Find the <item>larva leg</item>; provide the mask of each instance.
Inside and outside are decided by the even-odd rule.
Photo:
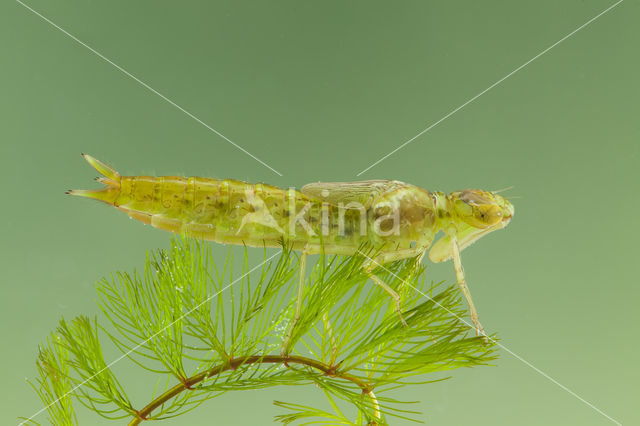
[[[306,273],[306,262],[309,252],[309,248],[305,247],[301,252],[299,274],[295,313],[293,320],[288,330],[282,345],[281,352],[282,356],[288,357],[290,341],[295,327],[300,318],[301,314]]]
[[[391,296],[394,300],[395,308],[400,320],[404,326],[408,326],[402,314],[399,294],[392,288],[373,273],[372,272],[377,266],[381,266],[386,263],[419,255],[421,260],[425,252],[424,248],[413,248],[415,249],[402,250],[395,252],[381,254],[374,259],[369,258],[369,261],[364,263],[363,266],[365,272],[369,278]]]
[[[480,336],[480,335],[484,336],[486,343],[487,339],[484,329],[479,321],[477,311],[466,283],[464,271],[462,264],[457,238],[455,234],[451,234],[452,246],[452,255],[457,279],[457,283],[460,288],[462,293],[466,300],[469,307],[470,317],[475,327],[476,335]]]
[[[365,272],[371,280],[375,282],[379,286],[393,298],[395,306],[396,312],[404,327],[409,327],[405,320],[402,314],[400,302],[400,298],[399,294],[395,291],[387,284],[375,275],[369,271],[370,267],[365,267]]]

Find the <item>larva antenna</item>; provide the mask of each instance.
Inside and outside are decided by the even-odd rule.
[[[512,185],[511,186],[497,190],[491,191],[493,194],[497,194],[503,192],[513,189],[516,186]]]
[[[121,175],[111,167],[91,156],[83,153],[82,156],[87,162],[103,176],[96,178],[97,181],[107,186],[106,187],[98,190],[69,190],[65,192],[66,194],[90,198],[105,202],[110,204],[114,203],[119,194],[120,190]]]

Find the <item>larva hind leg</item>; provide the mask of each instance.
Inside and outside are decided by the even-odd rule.
[[[285,357],[288,356],[290,349],[289,345],[296,325],[300,318],[302,306],[306,273],[306,265],[307,257],[310,252],[308,245],[302,250],[299,265],[299,276],[297,294],[295,311],[293,320],[289,327],[281,348],[281,355]]]

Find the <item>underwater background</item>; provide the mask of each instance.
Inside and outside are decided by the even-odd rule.
[[[522,68],[518,68],[614,4],[610,1],[289,1],[64,1],[30,0],[24,3],[110,60],[110,64],[17,1],[0,3],[0,165],[3,187],[0,225],[2,372],[0,424],[13,424],[43,408],[24,378],[35,378],[37,348],[62,317],[98,314],[93,283],[113,272],[143,267],[146,250],[168,247],[171,235],[134,221],[104,205],[63,195],[68,188],[95,188],[94,173],[79,155],[86,151],[128,175],[180,175],[238,179],[287,187],[322,180],[397,179],[432,190],[449,191],[474,187],[492,190],[513,186],[504,196],[514,196],[515,217],[506,229],[487,236],[462,253],[468,283],[486,332],[497,332],[505,348],[494,366],[453,371],[451,380],[400,389],[393,394],[400,400],[421,401],[407,408],[421,411],[420,419],[430,425],[585,425],[640,424],[637,406],[640,343],[638,274],[640,125],[638,118],[640,5],[625,0]],[[167,424],[271,424],[282,409],[272,405],[272,400],[327,405],[318,389],[309,386],[229,393]],[[142,401],[151,390],[143,381],[144,373],[123,365],[116,367]],[[454,282],[452,263],[433,265],[426,260],[429,280]],[[479,97],[358,177],[360,172],[480,93]],[[277,174],[194,119],[212,127],[281,174]],[[112,424],[84,411],[80,424]],[[394,426],[411,423],[393,419]]]

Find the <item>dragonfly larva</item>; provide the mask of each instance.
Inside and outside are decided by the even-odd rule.
[[[466,283],[460,256],[461,251],[483,236],[506,226],[514,214],[514,205],[495,192],[470,189],[450,193],[432,192],[399,181],[383,180],[308,184],[298,190],[226,179],[222,180],[196,177],[161,176],[122,176],[112,168],[84,153],[84,158],[103,176],[96,179],[106,186],[98,190],[70,190],[68,194],[100,200],[117,208],[133,218],[157,228],[226,244],[279,247],[285,242],[301,252],[297,305],[295,315],[283,347],[286,348],[290,334],[301,313],[302,293],[307,255],[323,252],[327,254],[353,255],[365,244],[375,248],[377,255],[362,265],[366,274],[393,298],[400,320],[406,324],[402,315],[399,295],[372,272],[376,267],[392,261],[424,255],[428,251],[432,262],[453,261],[458,284],[469,306],[470,316],[478,335],[485,335]],[[438,231],[445,235],[434,243]]]

